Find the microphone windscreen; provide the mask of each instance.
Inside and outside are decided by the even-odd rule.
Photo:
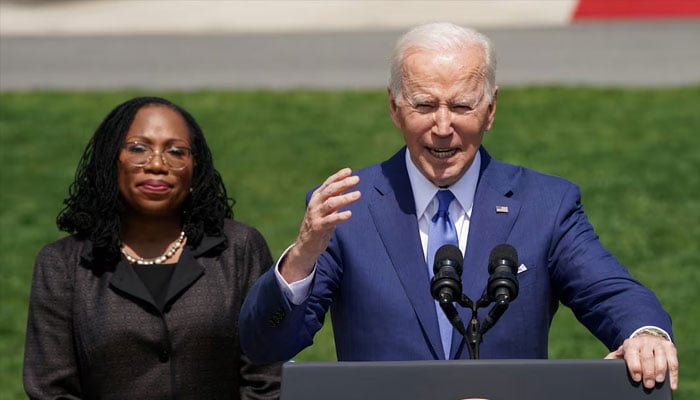
[[[512,268],[517,268],[518,264],[518,257],[517,252],[513,246],[506,244],[498,244],[492,251],[489,258],[489,271],[491,274],[498,264],[500,260],[506,259],[512,261]]]
[[[461,267],[463,262],[463,256],[459,248],[450,244],[446,244],[448,245],[444,245],[437,250],[434,259],[436,263],[447,259],[451,260]]]

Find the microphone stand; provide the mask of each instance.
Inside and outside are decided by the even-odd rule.
[[[497,299],[494,306],[484,319],[483,324],[481,326],[478,317],[478,309],[488,306],[492,302],[486,293],[475,303],[470,300],[464,293],[460,298],[456,301],[459,305],[472,311],[472,316],[467,328],[465,328],[462,321],[453,304],[440,302],[440,305],[453,326],[460,332],[467,342],[470,355],[470,359],[480,359],[479,346],[483,340],[483,336],[488,330],[492,328],[508,307],[509,304],[506,298]]]

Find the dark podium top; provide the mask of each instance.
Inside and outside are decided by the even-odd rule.
[[[623,360],[457,360],[434,361],[378,362],[290,362],[283,365],[281,400],[369,400],[373,399],[390,400],[457,400],[474,398],[494,400],[536,400],[555,399],[578,400],[634,400],[638,399],[655,400],[672,400],[672,393],[667,381],[648,391],[630,379]]]

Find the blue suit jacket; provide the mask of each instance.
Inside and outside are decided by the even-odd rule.
[[[249,293],[242,309],[240,323],[242,347],[252,360],[260,362],[289,359],[311,344],[314,335],[322,326],[326,312],[330,306],[338,360],[410,360],[441,359],[442,350],[435,306],[430,293],[430,280],[419,237],[415,205],[405,164],[405,147],[387,161],[359,170],[361,199],[351,206],[352,219],[338,226],[327,251],[318,260],[311,295],[299,306],[290,305],[278,287],[272,269],[263,275]],[[462,278],[464,293],[473,300],[480,298],[488,280],[488,256],[495,246],[504,242],[514,246],[526,271],[518,274],[520,293],[497,323],[484,337],[481,347],[481,358],[547,358],[549,324],[560,302],[571,308],[582,323],[610,349],[615,348],[636,329],[645,325],[654,325],[671,332],[671,320],[653,294],[630,276],[625,268],[600,243],[583,210],[578,187],[566,180],[496,161],[482,148],[482,164],[474,201]],[[455,329],[451,349],[451,358],[470,358],[463,338]],[[464,323],[471,319],[471,312],[458,307]],[[496,212],[498,206],[506,206],[509,212]],[[479,315],[482,320],[489,309],[481,309]]]

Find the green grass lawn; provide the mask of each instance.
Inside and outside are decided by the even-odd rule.
[[[688,400],[700,398],[700,278],[700,113],[700,87],[676,89],[628,90],[565,88],[501,89],[495,128],[486,135],[485,144],[494,157],[569,178],[581,186],[585,208],[604,244],[628,266],[632,274],[654,290],[674,319],[674,329],[681,362],[681,383],[675,399]],[[257,227],[266,237],[274,254],[279,254],[295,237],[304,209],[304,192],[344,165],[356,169],[387,158],[401,146],[402,139],[389,120],[384,90],[372,91],[325,91],[169,92],[147,93],[164,96],[189,109],[202,125],[230,194],[238,201],[234,209],[236,218]],[[27,302],[34,258],[41,246],[62,236],[54,224],[83,149],[101,119],[118,103],[144,92],[50,92],[0,93],[1,182],[0,251],[4,258],[0,268],[0,399],[22,399],[21,374]],[[550,336],[550,358],[602,358],[608,351],[578,323],[567,309],[559,310]],[[331,329],[327,326],[316,336],[316,343],[298,356],[297,360],[335,360]]]

